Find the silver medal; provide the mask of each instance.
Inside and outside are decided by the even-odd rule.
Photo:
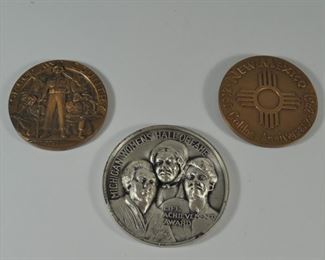
[[[195,239],[206,233],[220,218],[225,208],[228,196],[228,174],[222,158],[216,150],[207,140],[190,130],[174,126],[151,126],[135,132],[122,141],[113,151],[108,160],[104,171],[103,186],[105,199],[116,221],[131,235],[145,242],[161,246],[169,246],[181,244]]]

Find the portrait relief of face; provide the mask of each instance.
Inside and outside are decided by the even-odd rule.
[[[48,80],[50,81],[47,81],[46,85],[47,83],[47,85],[50,89],[55,88],[56,84],[57,83],[53,80]]]
[[[59,74],[63,72],[64,71],[64,67],[60,65],[55,66],[53,67],[53,71],[55,74]]]
[[[122,183],[126,191],[129,195],[131,200],[138,205],[142,212],[144,212],[148,209],[154,198],[156,194],[157,188],[157,184],[156,177],[153,171],[152,167],[149,162],[140,160],[142,161],[134,161],[129,164],[125,169],[122,178]]]
[[[145,202],[151,203],[155,195],[156,191],[156,179],[154,173],[149,171],[146,169],[139,169],[136,173],[134,178],[131,182],[129,192],[130,196],[132,200],[143,201],[147,201]]]
[[[209,177],[206,173],[199,169],[192,166],[190,166],[187,171],[185,177],[185,188],[188,196],[191,197],[203,197],[207,196],[208,192],[212,190]]]
[[[163,183],[171,183],[176,180],[179,175],[183,169],[186,161],[188,157],[187,152],[187,148],[182,144],[178,142],[172,140],[168,140],[161,143],[156,146],[151,153],[150,160],[154,166],[154,169],[158,179]]]
[[[177,159],[175,155],[167,149],[164,150],[159,152],[156,157],[155,160],[155,170],[157,174],[157,176],[161,182],[166,183],[172,182],[178,175],[180,171],[180,167],[177,161]]]
[[[188,162],[188,164],[185,170],[185,179],[184,183],[185,189],[186,194],[189,200],[203,199],[207,198],[209,192],[213,190],[215,185],[217,181],[217,175],[213,163],[209,159],[205,158],[197,158]]]

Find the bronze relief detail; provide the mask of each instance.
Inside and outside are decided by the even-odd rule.
[[[63,150],[72,148],[83,143],[95,134],[102,124],[105,118],[107,111],[107,96],[105,88],[102,82],[95,73],[85,66],[73,61],[55,60],[39,64],[30,69],[21,76],[15,84],[11,92],[9,102],[9,112],[11,120],[15,128],[24,139],[33,144],[42,148],[57,150]]]
[[[311,82],[305,74],[299,68],[285,60],[276,57],[268,56],[253,56],[238,62],[226,73],[220,87],[219,94],[219,105],[221,113],[232,129],[236,134],[247,141],[257,145],[268,147],[277,147],[286,145],[295,141],[305,135],[312,125],[316,118],[318,106],[316,93]]]

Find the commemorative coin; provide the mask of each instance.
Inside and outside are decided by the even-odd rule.
[[[10,94],[9,101],[9,112],[11,120],[17,132],[28,142],[42,148],[53,150],[63,150],[75,147],[85,142],[89,139],[96,133],[103,123],[107,112],[107,96],[105,88],[102,82],[96,74],[86,66],[74,61],[60,60],[52,60],[36,65],[24,73],[16,82]]]
[[[228,197],[228,174],[224,163],[219,153],[206,139],[194,132],[185,128],[174,126],[159,125],[145,128],[131,134],[118,144],[109,157],[103,174],[103,190],[106,203],[117,223],[126,231],[134,237],[148,243],[160,246],[170,246],[182,244],[196,239],[210,230],[219,220],[225,208]]]
[[[239,136],[247,141],[256,145],[267,147],[280,147],[291,143],[305,135],[312,126],[316,118],[318,106],[317,103],[317,97],[313,85],[304,72],[294,65],[287,61],[280,58],[269,56],[253,56],[240,61],[230,68],[224,77],[219,90],[219,106],[221,113],[233,131]]]

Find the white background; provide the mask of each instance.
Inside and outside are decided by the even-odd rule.
[[[325,259],[325,215],[324,118],[325,6],[323,2],[246,1],[200,2],[170,1],[166,2],[150,1],[1,1],[0,67],[1,195],[1,259],[179,259]],[[102,193],[102,174],[108,156],[118,142],[134,131],[153,124],[174,124],[190,128],[207,137],[217,148],[226,162],[230,177],[230,192],[229,203],[220,222],[207,236],[194,243],[174,248],[159,248],[138,242],[121,229],[107,210]],[[7,106],[10,90],[19,76],[33,65],[50,59],[72,59],[90,66],[104,80],[109,96],[109,112],[104,126],[98,135],[87,144],[75,149],[62,152],[46,151],[30,145],[20,138],[10,122]],[[306,73],[313,83],[318,95],[319,113],[315,124],[305,137],[292,145],[282,148],[263,148],[248,144],[233,134],[222,119],[218,109],[217,98],[219,86],[225,72],[236,62],[248,56],[261,54],[278,56],[294,63]]]

